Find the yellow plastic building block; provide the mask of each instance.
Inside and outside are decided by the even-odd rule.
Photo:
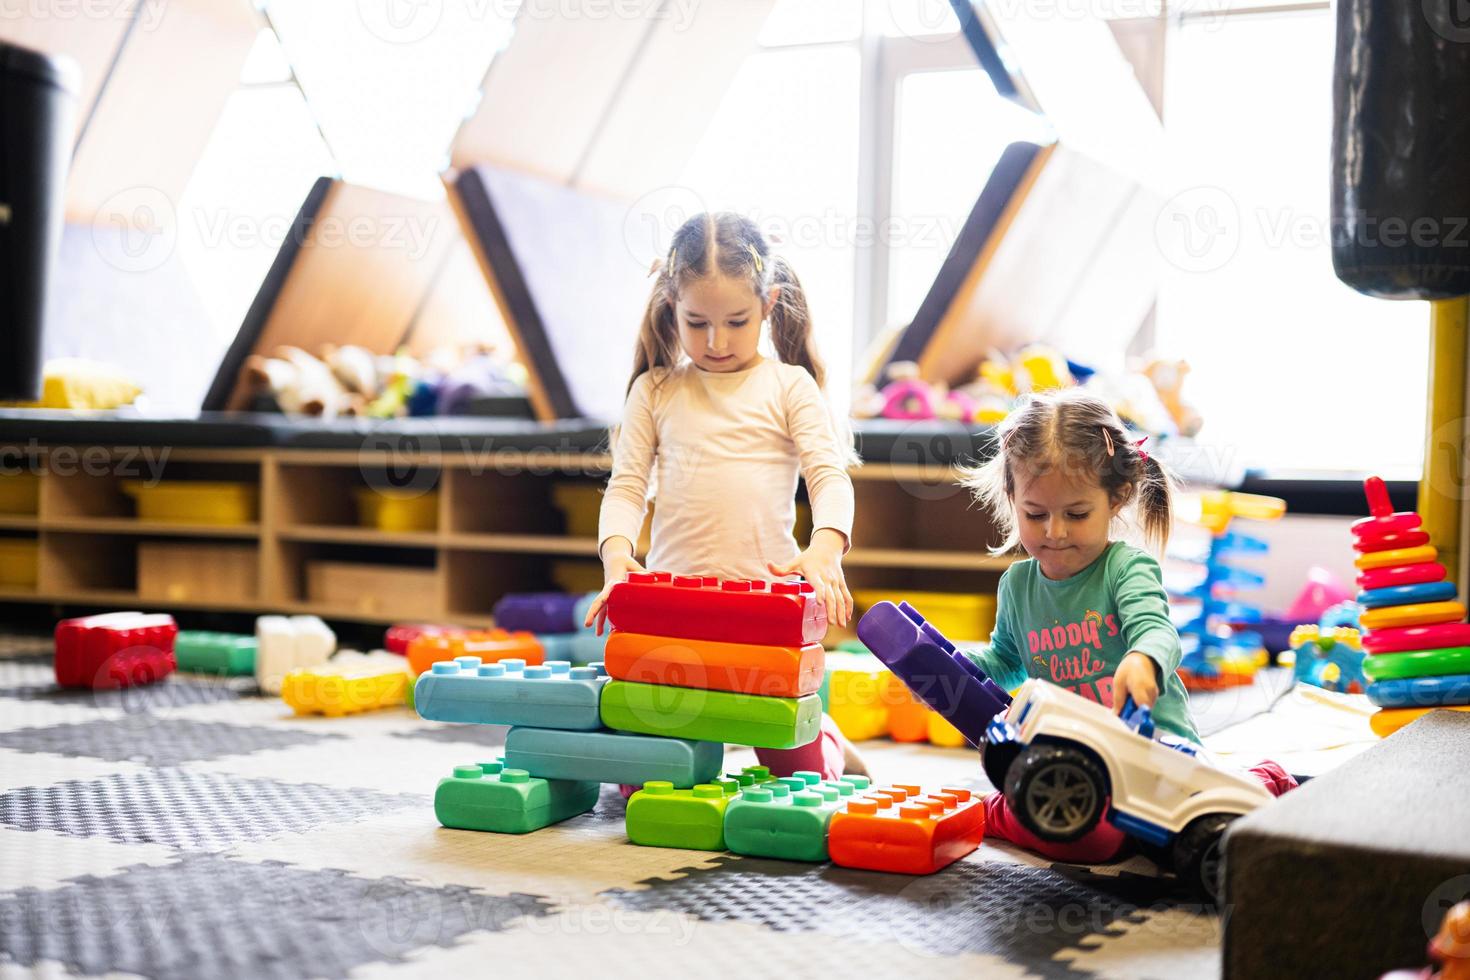
[[[920,592],[907,591],[898,593],[881,590],[853,590],[855,611],[858,616],[880,602],[887,601],[896,604],[903,600],[923,611],[925,619],[936,629],[952,640],[963,641],[987,641],[994,626],[996,611],[996,596],[989,594],[965,593]]]
[[[963,747],[968,744],[963,734],[943,717],[931,709],[927,715],[928,730],[928,738],[931,744],[938,746],[956,748]]]
[[[826,661],[825,700],[828,713],[840,730],[849,740],[860,741],[882,737],[887,731],[888,709],[883,700],[884,678],[889,672],[873,655],[865,653],[828,652]]]
[[[382,650],[368,654],[341,652],[321,666],[287,673],[282,682],[282,698],[298,714],[320,714],[333,717],[405,704],[410,675],[403,657]]]

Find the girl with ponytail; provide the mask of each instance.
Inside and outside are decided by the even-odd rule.
[[[847,427],[835,420],[821,392],[826,372],[815,348],[809,307],[799,279],[750,219],[727,212],[696,215],[678,228],[667,256],[653,267],[656,277],[639,333],[623,419],[613,439],[613,469],[601,507],[598,538],[606,585],[589,610],[586,624],[602,630],[610,588],[643,568],[633,554],[653,487],[656,499],[647,567],[680,575],[706,575],[729,579],[802,578],[812,585],[830,623],[846,626],[854,605],[842,568],[853,522],[854,496],[847,468],[855,460]],[[828,717],[820,738],[802,749],[757,752],[772,771],[813,770],[828,778],[862,770],[860,761]],[[814,529],[804,548],[793,537],[798,476],[805,479]],[[763,326],[776,357],[761,354]]]

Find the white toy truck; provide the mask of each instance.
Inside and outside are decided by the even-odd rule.
[[[1045,841],[1066,842],[1081,838],[1103,818],[1166,855],[1178,877],[1203,897],[1218,903],[1221,885],[1221,837],[1231,821],[1273,799],[1264,786],[1249,774],[1219,768],[1198,757],[1200,750],[1190,742],[1167,735],[1154,736],[1150,709],[1126,706],[1121,719],[1108,708],[1043,680],[1031,679],[1020,688],[1008,710],[996,716],[987,729],[983,764],[992,783],[1003,790],[1009,807],[1023,825]]]

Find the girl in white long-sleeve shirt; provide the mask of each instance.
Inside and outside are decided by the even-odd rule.
[[[601,508],[598,545],[607,584],[589,611],[587,625],[604,626],[606,598],[613,585],[642,568],[633,555],[652,480],[656,498],[648,567],[677,574],[746,578],[803,576],[824,604],[829,621],[845,626],[853,610],[841,563],[850,541],[855,501],[847,467],[853,458],[850,438],[834,420],[821,393],[824,371],[814,348],[809,311],[800,282],[787,262],[774,255],[755,223],[734,213],[698,214],[677,230],[668,256],[662,261],[642,324],[624,416],[613,445],[613,470]],[[843,752],[851,750],[826,718],[821,739],[809,746],[783,753],[762,749],[761,760],[774,769],[809,769],[841,775]],[[792,536],[798,475],[806,479],[814,531],[804,551]],[[758,349],[764,322],[779,361],[765,358]]]

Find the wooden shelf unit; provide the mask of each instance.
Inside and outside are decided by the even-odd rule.
[[[81,466],[75,452],[53,456],[47,448],[0,447],[0,451],[20,454],[41,477],[38,513],[0,516],[0,536],[38,541],[39,561],[37,587],[0,586],[0,602],[251,613],[314,613],[330,620],[371,623],[417,620],[490,626],[493,605],[504,592],[575,587],[601,579],[594,538],[565,534],[566,521],[553,502],[553,488],[561,483],[603,481],[611,461],[605,455],[519,452],[401,455],[377,451],[254,449],[153,449],[149,467],[139,466],[139,447],[90,448]],[[997,531],[956,482],[955,469],[869,463],[853,471],[859,521],[845,566],[852,588],[990,593],[1011,559],[988,554]],[[260,515],[250,523],[229,526],[137,519],[121,482],[156,477],[166,480],[240,480],[260,487]],[[171,598],[139,594],[138,547],[145,542],[196,547],[204,562],[214,553],[247,557],[254,564],[255,596],[178,594]],[[382,531],[358,525],[354,490],[366,486],[437,492],[437,528],[423,531]],[[316,601],[308,591],[308,567],[314,563],[360,563],[381,573],[382,588],[354,603]],[[395,607],[395,569],[416,598]]]

